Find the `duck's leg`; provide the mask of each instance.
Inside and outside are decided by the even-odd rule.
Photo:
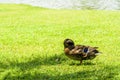
[[[80,66],[82,64],[82,60],[80,60]]]

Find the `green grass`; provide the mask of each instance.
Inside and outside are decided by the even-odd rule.
[[[120,78],[120,22],[120,11],[109,11],[89,10],[59,10],[49,9],[34,7],[27,5],[19,4],[21,5],[13,4],[0,4],[0,80],[119,80]],[[66,57],[63,52],[63,42],[65,38],[70,38],[74,40],[76,44],[82,44],[94,46],[98,46],[100,51],[104,54],[102,54],[91,61],[84,61],[82,65],[76,65],[80,62],[78,61],[74,61]]]

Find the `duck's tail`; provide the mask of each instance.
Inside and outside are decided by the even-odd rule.
[[[101,52],[95,53],[96,57],[97,56],[101,54],[103,53]]]

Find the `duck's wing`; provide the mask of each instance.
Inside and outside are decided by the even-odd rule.
[[[75,54],[73,55],[77,54],[76,55],[82,54],[83,46],[81,45],[76,45],[75,48],[70,51],[70,54]]]

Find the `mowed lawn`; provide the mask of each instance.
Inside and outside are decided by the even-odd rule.
[[[42,8],[29,6],[30,5],[16,4],[0,4],[0,80],[120,80],[120,11],[116,11],[82,10],[58,10]],[[96,59],[84,61],[82,65],[78,65],[80,61],[75,61],[68,58],[64,55],[63,48],[63,42],[65,38],[69,38],[74,40],[76,44],[81,44],[93,46],[98,46],[100,51],[103,53],[95,58]]]

